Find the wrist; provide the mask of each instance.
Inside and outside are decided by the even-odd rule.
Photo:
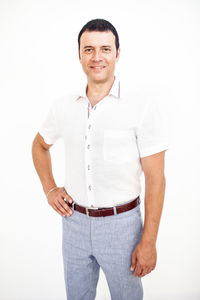
[[[156,246],[156,239],[155,238],[145,237],[147,236],[142,236],[140,242],[145,245],[154,246]]]
[[[46,193],[46,197],[48,198],[48,195],[56,189],[59,187],[55,186],[53,187]]]

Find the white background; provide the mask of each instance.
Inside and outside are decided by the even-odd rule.
[[[199,176],[200,170],[199,150],[200,144],[199,140],[200,62],[200,2],[192,0],[184,1],[120,1],[71,1],[34,1],[26,0],[0,1],[0,108],[1,143],[0,170],[1,179],[0,236],[0,300],[65,300],[65,293],[61,247],[61,216],[52,209],[47,202],[40,182],[32,162],[31,146],[34,138],[53,100],[75,89],[85,77],[78,59],[77,42],[78,33],[84,24],[93,18],[103,18],[109,20],[116,28],[119,34],[121,50],[121,56],[115,72],[133,88],[138,89],[149,96],[159,99],[170,134],[171,146],[166,153],[166,194],[157,243],[158,256],[156,269],[142,279],[144,288],[144,300],[195,300],[200,299],[199,259],[200,247],[199,237],[200,215]],[[64,145],[60,139],[51,150],[54,176],[58,186],[63,186],[64,178]],[[97,290],[97,300],[106,300],[110,299],[107,283],[101,270]]]

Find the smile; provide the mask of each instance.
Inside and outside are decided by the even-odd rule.
[[[95,66],[97,67],[92,67],[90,68],[97,69],[102,69],[106,67],[104,66]]]

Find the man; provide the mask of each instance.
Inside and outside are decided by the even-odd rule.
[[[78,37],[79,51],[79,59],[87,78],[87,85],[76,95],[69,95],[64,98],[54,102],[46,118],[34,140],[32,149],[33,161],[49,203],[62,217],[63,238],[62,245],[67,300],[86,300],[95,299],[100,266],[104,272],[108,283],[112,300],[143,300],[143,290],[141,278],[152,271],[156,265],[156,243],[159,224],[163,205],[165,187],[164,164],[164,154],[168,147],[161,120],[155,101],[149,101],[131,91],[126,95],[120,89],[120,83],[114,74],[116,64],[119,59],[120,51],[118,33],[111,23],[102,19],[95,19],[87,23],[80,32]],[[58,138],[63,138],[66,152],[66,174],[64,187],[57,187],[52,172],[49,148],[55,143]],[[141,191],[140,176],[143,170],[145,178],[145,219],[143,224],[140,209],[140,196]]]

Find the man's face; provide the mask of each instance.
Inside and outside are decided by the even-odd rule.
[[[83,70],[89,80],[97,83],[101,82],[101,83],[105,82],[114,76],[115,65],[119,58],[120,48],[116,53],[115,38],[114,34],[110,31],[106,31],[102,32],[98,31],[85,31],[82,35],[80,41],[80,49],[79,58],[82,65]]]

